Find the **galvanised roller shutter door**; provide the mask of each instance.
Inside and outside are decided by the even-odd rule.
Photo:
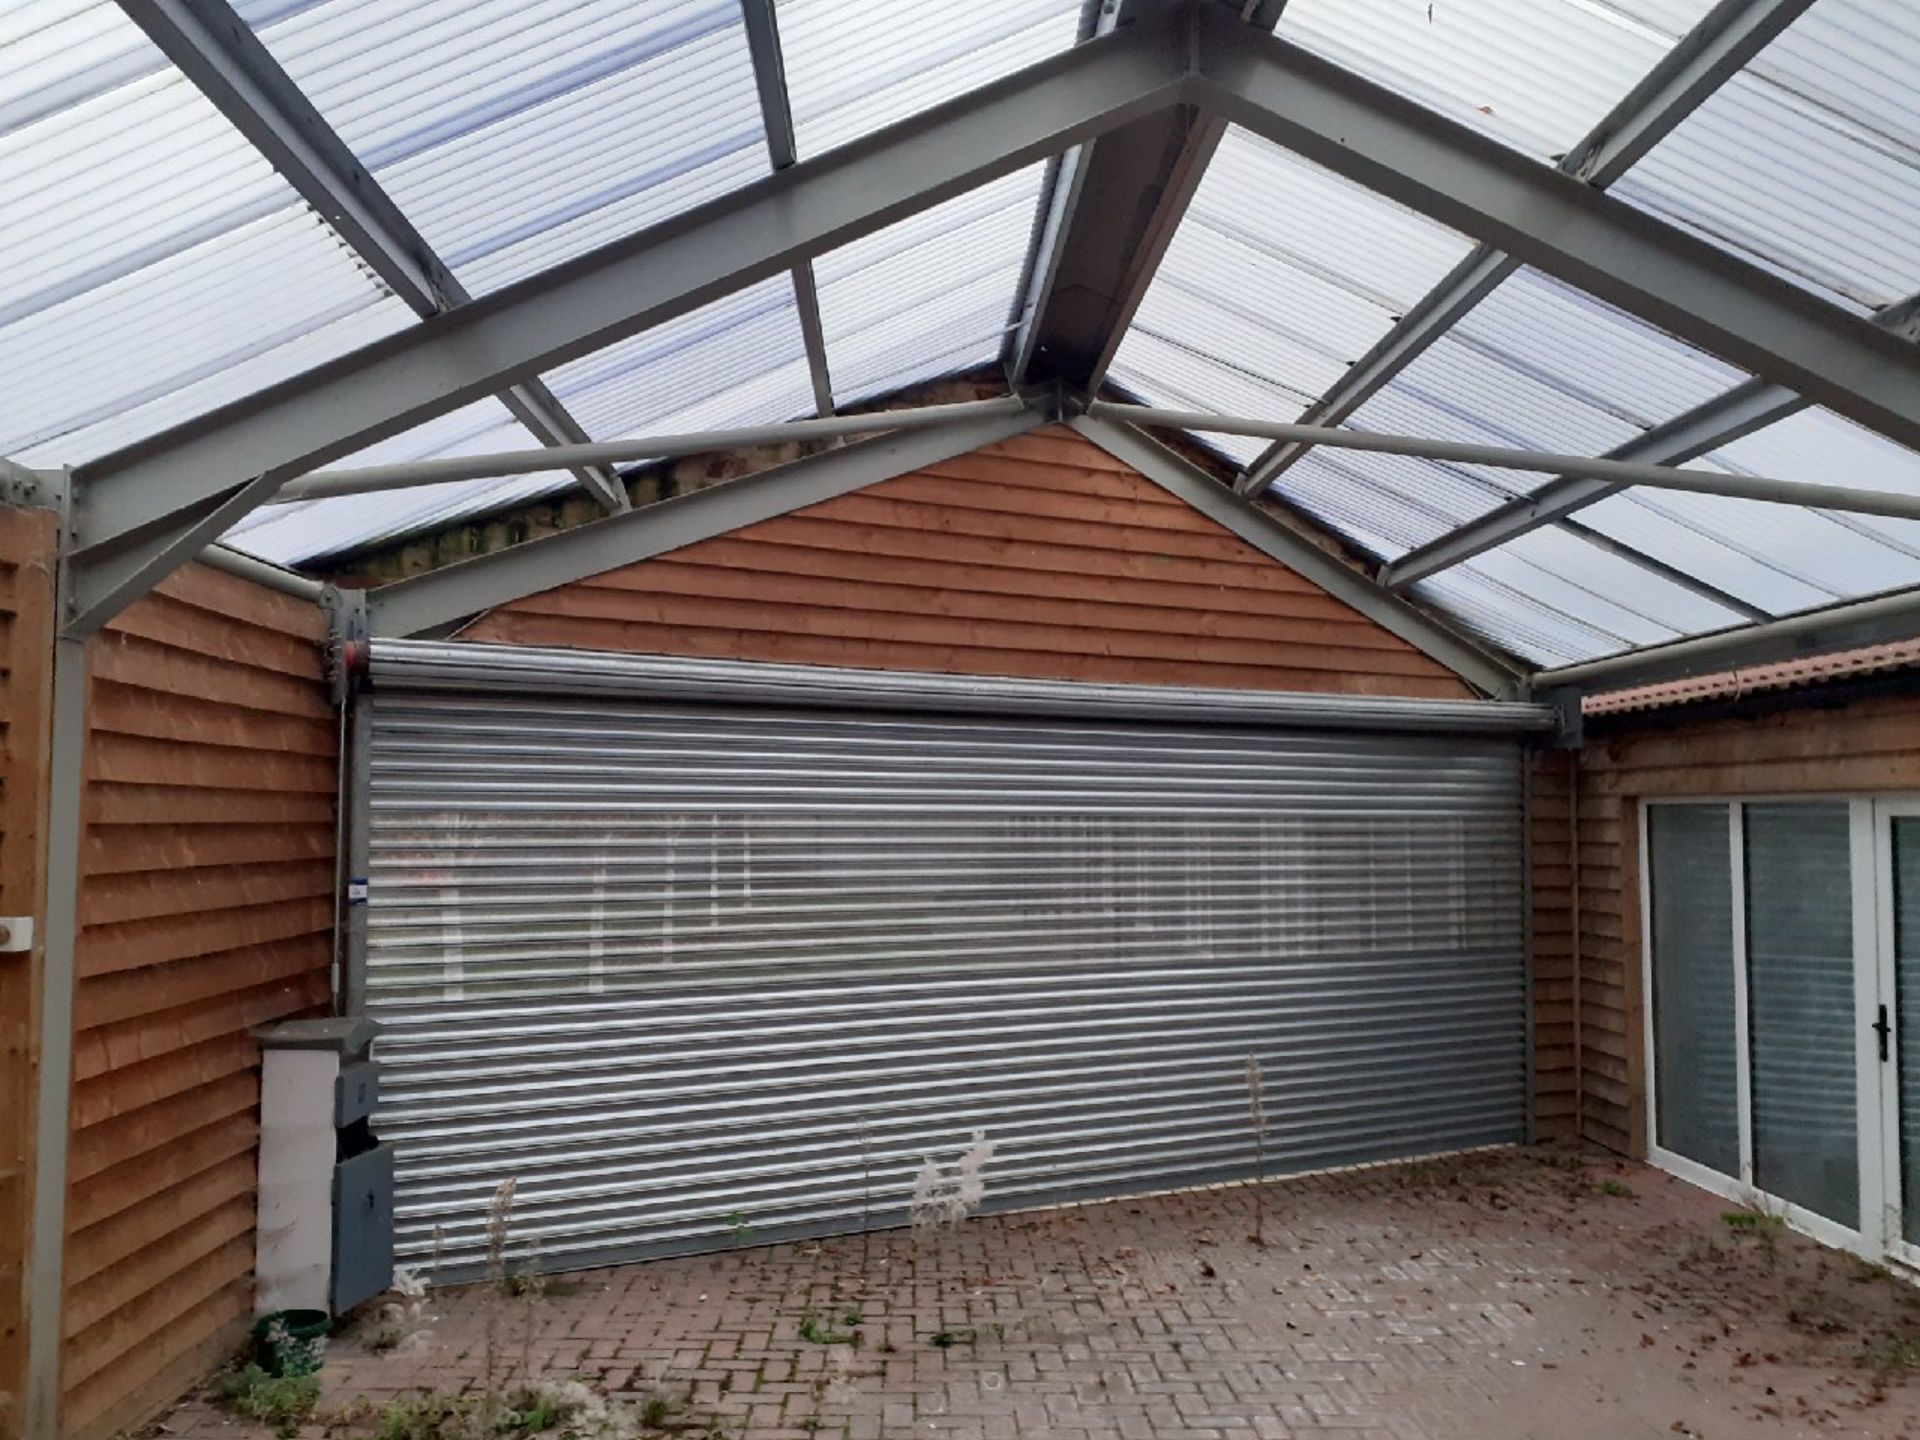
[[[479,1258],[488,1196],[505,1177],[518,1176],[515,1228],[556,1268],[898,1219],[923,1156],[952,1157],[977,1129],[993,1139],[989,1209],[1247,1176],[1253,1168],[1244,1059],[1264,1065],[1271,1173],[1521,1140],[1525,1082],[1518,745],[1508,737],[764,705],[532,692],[522,679],[475,691],[414,688],[377,648],[366,726],[364,1005],[384,1027],[382,1134],[398,1143],[400,1248],[458,1273]]]

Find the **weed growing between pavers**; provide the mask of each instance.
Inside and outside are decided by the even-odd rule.
[[[320,1397],[320,1382],[317,1375],[273,1376],[254,1363],[219,1377],[215,1387],[223,1404],[236,1415],[268,1426],[281,1436],[293,1436],[314,1413]]]

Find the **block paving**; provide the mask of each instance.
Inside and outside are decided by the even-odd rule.
[[[579,1377],[623,1401],[672,1400],[671,1433],[731,1440],[1024,1440],[1287,1440],[1438,1440],[1849,1435],[1920,1438],[1920,1293],[1905,1280],[1761,1223],[1728,1226],[1729,1203],[1647,1167],[1509,1150],[1279,1181],[1255,1187],[1224,1187],[969,1220],[953,1230],[858,1235],[583,1272],[536,1299],[469,1286],[434,1291],[428,1322],[396,1349],[371,1350],[366,1319],[335,1337],[324,1374],[323,1415],[357,1399],[373,1410],[414,1390],[461,1391],[492,1383]],[[268,1432],[228,1416],[211,1394],[198,1394],[161,1422],[184,1440],[251,1440]]]

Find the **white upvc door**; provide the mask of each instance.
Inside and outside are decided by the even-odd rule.
[[[1866,1019],[1873,1043],[1865,1048],[1871,1058],[1873,1103],[1877,1118],[1876,1153],[1882,1202],[1875,1217],[1886,1255],[1908,1266],[1920,1267],[1920,799],[1871,801],[1872,865],[1869,897],[1874,953],[1872,959],[1872,1014]]]

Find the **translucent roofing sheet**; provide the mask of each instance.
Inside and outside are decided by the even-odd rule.
[[[784,275],[724,298],[545,375],[548,386],[593,438],[602,440],[789,419],[811,411],[810,378],[791,283]]]
[[[1544,666],[1576,662],[1635,646],[1652,644],[1741,623],[1745,618],[1562,530],[1547,527],[1416,584],[1414,593],[1453,613],[1501,647]]]
[[[1293,0],[1284,10],[1277,34],[1539,159],[1555,158],[1572,148],[1709,9],[1712,0],[1629,0],[1616,4],[1583,0]]]
[[[814,268],[836,400],[843,403],[991,361],[999,354],[1009,325],[1043,183],[1044,167],[1036,164],[821,256]]]
[[[252,148],[114,6],[63,0],[28,0],[0,14],[0,62],[9,88],[0,91],[0,194],[8,216],[0,229],[0,412],[0,452],[32,465],[77,464],[392,331],[407,320]]]
[[[1074,44],[1078,31],[1083,0],[974,0],[964,5],[904,5],[895,0],[779,0],[777,14],[798,156],[813,156],[1001,77]]]
[[[731,0],[586,0],[564,6],[485,0],[324,0],[260,27],[260,38],[457,276],[475,292],[494,289],[710,199],[766,173],[764,130],[738,5]]]
[[[1183,396],[1190,407],[1265,419],[1293,419],[1312,397],[1326,388],[1473,247],[1469,240],[1243,131],[1228,130],[1114,360],[1113,377],[1139,395]],[[1243,441],[1227,446],[1227,453],[1252,455]]]
[[[1855,310],[1879,307],[1920,292],[1920,85],[1920,8],[1893,0],[1819,0],[1749,66],[1706,102],[1614,187],[1615,195],[1695,230]]]

